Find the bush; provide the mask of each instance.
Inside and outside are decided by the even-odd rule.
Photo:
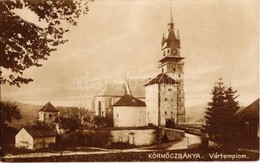
[[[98,127],[113,127],[113,119],[111,117],[107,117],[95,116],[93,119],[93,124]]]
[[[112,137],[109,130],[100,131],[98,130],[96,131],[90,131],[86,133],[84,133],[84,137],[85,145],[87,146],[102,147],[106,147],[110,142],[112,138]]]

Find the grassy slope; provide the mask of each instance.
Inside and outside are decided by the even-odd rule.
[[[16,120],[12,122],[11,126],[16,127],[14,128],[19,129],[24,126],[32,125],[34,120],[36,120],[38,116],[38,109],[39,111],[42,106],[38,105],[26,104],[18,102],[14,102],[18,107],[18,108],[21,112],[22,118],[18,121]]]

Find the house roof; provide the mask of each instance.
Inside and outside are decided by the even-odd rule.
[[[258,99],[245,108],[237,112],[235,115],[236,118],[246,120],[252,120],[257,119],[258,121],[259,117],[259,97]]]
[[[39,111],[48,112],[58,112],[58,110],[49,102],[43,106]]]
[[[167,75],[163,73],[160,74],[156,76],[158,77],[156,77],[148,82],[145,86],[156,84],[160,83],[169,84],[175,84],[176,82],[176,81]]]
[[[124,96],[119,99],[120,100],[116,102],[113,106],[146,106],[146,104],[142,101],[136,98],[131,95],[127,94],[124,95]]]
[[[23,128],[34,138],[46,137],[55,136],[56,134],[55,130],[46,129],[45,131],[44,131],[33,126],[27,126]]]

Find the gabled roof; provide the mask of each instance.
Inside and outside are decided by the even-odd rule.
[[[146,104],[142,101],[128,94],[125,94],[124,96],[119,99],[120,100],[116,102],[113,106],[146,106]]]
[[[46,137],[55,136],[56,134],[55,130],[46,129],[45,131],[44,131],[40,129],[35,128],[37,127],[31,126],[27,126],[23,128],[34,138]]]
[[[145,86],[156,84],[160,83],[169,84],[175,84],[176,82],[176,81],[167,75],[163,73],[160,74],[156,76],[158,77],[156,77],[148,82]]]
[[[237,112],[235,115],[236,118],[246,120],[253,120],[257,119],[258,121],[259,117],[259,97],[258,99],[245,108]]]
[[[49,102],[43,106],[39,111],[48,112],[58,112],[58,110]]]

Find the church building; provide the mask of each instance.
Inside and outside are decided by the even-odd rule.
[[[162,57],[158,68],[160,72],[155,78],[149,81],[146,85],[146,101],[145,99],[147,109],[146,110],[147,123],[158,126],[167,126],[167,124],[175,124],[185,122],[185,117],[184,94],[184,83],[183,77],[184,73],[183,68],[184,64],[183,59],[185,58],[181,56],[180,51],[180,41],[179,30],[175,35],[173,19],[171,14],[171,20],[168,26],[168,33],[167,37],[163,36],[161,46],[161,53]]]

